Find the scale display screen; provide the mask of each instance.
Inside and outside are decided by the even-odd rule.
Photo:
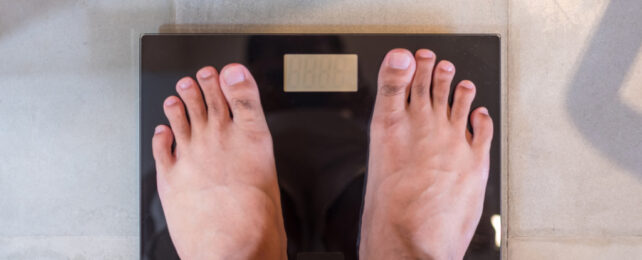
[[[284,54],[284,92],[356,92],[358,84],[358,56],[355,54]]]

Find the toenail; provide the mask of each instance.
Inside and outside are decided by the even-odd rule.
[[[448,72],[452,72],[454,69],[454,68],[453,64],[449,63],[444,63],[441,67],[441,69]]]
[[[410,65],[411,61],[411,56],[404,52],[393,52],[390,56],[388,61],[388,65],[393,68],[403,70],[408,69]]]
[[[212,76],[212,74],[211,70],[207,69],[204,69],[199,72],[199,77],[205,79],[206,79]]]
[[[487,108],[483,107],[481,109],[480,107],[480,111],[479,109],[480,113],[481,113],[485,115],[489,115],[488,112]]]
[[[179,82],[179,87],[182,89],[186,89],[190,87],[191,85],[191,80],[187,79],[183,79],[185,80],[181,80],[181,82]]]
[[[241,82],[245,80],[245,75],[243,70],[244,69],[239,66],[236,66],[229,68],[225,71],[224,75],[224,79],[227,84],[229,85],[233,85]]]
[[[470,83],[464,82],[463,81],[460,85],[465,88],[468,89],[472,89],[473,87]]]
[[[433,58],[434,58],[434,53],[431,51],[423,49],[422,49],[418,51],[417,54],[419,57],[428,59]]]
[[[154,131],[154,134],[156,134],[160,133],[164,131],[164,127],[160,125],[156,127]]]
[[[177,101],[176,98],[170,98],[165,101],[165,105],[168,106],[174,105]]]

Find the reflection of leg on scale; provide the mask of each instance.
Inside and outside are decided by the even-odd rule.
[[[469,81],[462,81],[456,86],[452,108],[448,104],[448,95],[455,70],[453,63],[444,60],[435,66],[436,56],[430,50],[420,49],[415,55],[404,49],[396,49],[389,52],[382,63],[378,81],[379,87],[372,121],[368,180],[362,224],[360,255],[367,259],[427,259],[462,258],[480,219],[489,167],[489,149],[492,136],[492,121],[485,108],[475,109],[470,118],[474,134],[466,129],[471,103],[475,95],[475,85]],[[249,71],[240,64],[231,64],[222,69],[220,77],[213,67],[205,67],[197,73],[198,83],[187,77],[176,83],[180,98],[172,96],[165,100],[164,109],[171,126],[158,126],[153,140],[153,150],[158,172],[158,188],[172,239],[182,259],[214,259],[230,257],[244,259],[286,259],[286,243],[271,138],[260,103],[257,85]],[[175,152],[171,149],[174,138],[176,142]]]

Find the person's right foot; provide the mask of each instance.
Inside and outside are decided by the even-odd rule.
[[[387,54],[381,66],[378,81],[378,92],[371,125],[369,165],[361,235],[360,256],[366,259],[462,259],[478,224],[482,209],[489,167],[489,152],[493,131],[492,120],[485,108],[478,108],[471,114],[472,134],[466,129],[471,103],[475,95],[475,87],[471,81],[462,81],[456,87],[452,109],[448,104],[449,89],[455,72],[454,64],[441,60],[433,74],[436,57],[432,51],[425,49],[418,50],[415,57],[406,49],[394,49]]]
[[[271,138],[260,103],[258,88],[249,71],[241,64],[230,64],[221,70],[221,80],[213,67],[205,67],[197,73],[198,84],[192,78],[186,77],[177,82],[177,90],[182,99],[172,96],[167,98],[163,107],[172,129],[162,125],[158,126],[152,142],[157,174],[158,190],[172,240],[181,259],[286,259],[286,241]],[[176,150],[172,152],[172,141],[176,138]],[[183,101],[189,115],[189,122],[184,108]]]

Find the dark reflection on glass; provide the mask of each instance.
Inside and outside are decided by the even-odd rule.
[[[275,155],[279,182],[282,192],[284,216],[288,238],[288,256],[295,260],[298,252],[317,252],[332,251],[343,252],[345,259],[357,259],[355,242],[358,236],[359,224],[359,214],[363,185],[349,185],[353,183],[362,183],[366,167],[367,141],[366,124],[370,111],[362,104],[368,94],[369,87],[363,87],[356,93],[283,93],[283,54],[288,53],[343,53],[344,49],[340,38],[336,36],[313,37],[279,38],[268,36],[253,36],[248,40],[247,57],[250,70],[257,75],[257,83],[261,85],[262,99],[274,141]]]
[[[357,259],[357,244],[367,162],[369,121],[376,92],[376,81],[379,64],[388,50],[399,47],[407,48],[413,51],[421,47],[431,48],[442,58],[451,60],[457,67],[456,81],[466,78],[475,82],[479,91],[474,106],[486,105],[495,120],[495,129],[500,129],[499,38],[492,36],[399,35],[229,35],[158,35],[146,36],[142,39],[141,68],[141,258],[146,259],[178,259],[168,234],[156,188],[154,163],[151,154],[151,138],[155,124],[168,123],[162,114],[161,103],[166,96],[173,94],[175,82],[184,75],[193,75],[201,66],[212,65],[218,69],[228,63],[238,62],[248,66],[260,87],[261,99],[273,140],[286,230],[288,238],[288,257],[297,260],[297,254],[307,252],[340,252],[345,259]],[[315,92],[311,93],[283,92],[283,55],[288,53],[308,53],[357,54],[359,59],[358,92]],[[499,214],[499,161],[499,131],[496,131],[491,154],[491,171],[482,218],[465,259],[499,259],[499,251],[494,242],[495,232],[490,223],[491,214]]]

